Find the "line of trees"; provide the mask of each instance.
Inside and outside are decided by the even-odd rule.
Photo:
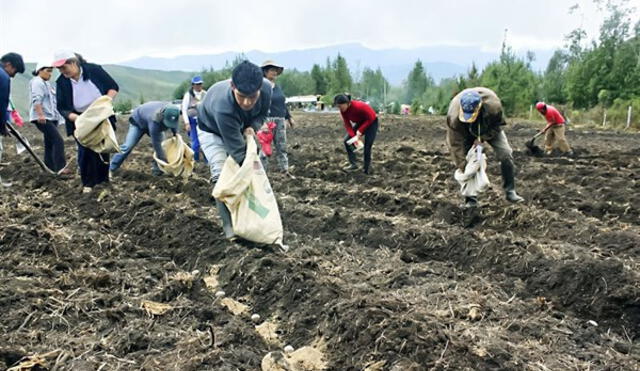
[[[576,29],[566,36],[567,46],[555,52],[549,61],[545,71],[536,73],[531,66],[536,56],[530,52],[524,57],[518,57],[508,44],[503,43],[499,58],[485,66],[481,72],[474,63],[465,75],[441,80],[437,85],[420,60],[416,62],[401,86],[392,88],[380,69],[366,68],[356,73],[351,72],[345,58],[339,54],[334,59],[328,58],[323,66],[315,63],[310,71],[300,71],[287,68],[278,81],[286,96],[320,94],[328,104],[336,93],[349,92],[355,97],[368,101],[377,109],[384,109],[396,114],[400,104],[411,104],[413,113],[431,112],[445,114],[450,100],[457,92],[469,87],[484,86],[495,90],[501,98],[507,115],[523,114],[529,111],[531,105],[540,100],[561,105],[568,110],[587,109],[609,110],[613,116],[630,105],[634,106],[634,111],[640,113],[640,20],[632,26],[632,17],[636,9],[629,6],[628,0],[593,0],[606,15],[598,37],[589,43],[584,29]],[[211,69],[202,73],[206,88],[217,81],[229,78],[232,68],[245,57],[241,55],[218,71]],[[190,82],[186,81],[175,90],[175,98],[180,99],[188,87]],[[573,6],[569,13],[578,10]]]

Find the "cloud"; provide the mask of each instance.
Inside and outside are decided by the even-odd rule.
[[[509,28],[508,41],[515,49],[562,46],[564,35],[582,23],[596,30],[602,15],[597,12],[590,1],[580,0],[584,16],[568,15],[568,9],[577,0],[495,0],[482,2],[467,0],[448,1],[388,0],[355,0],[337,3],[300,0],[245,0],[241,1],[175,0],[134,1],[128,0],[68,0],[61,2],[38,0],[2,1],[0,16],[0,50],[21,52],[27,60],[49,59],[57,49],[72,49],[85,55],[88,59],[102,63],[122,61],[145,55],[166,56],[252,50],[277,51],[300,49],[358,41],[371,48],[407,48],[429,45],[473,45],[496,51],[502,43],[505,28]]]

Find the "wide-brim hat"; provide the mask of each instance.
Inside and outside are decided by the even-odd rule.
[[[284,71],[284,67],[272,60],[267,60],[262,63],[261,67],[263,70],[263,71],[270,68],[275,68],[278,70],[278,74],[280,74]]]

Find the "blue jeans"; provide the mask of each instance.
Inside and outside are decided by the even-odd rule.
[[[199,161],[200,149],[201,147],[198,135],[197,128],[197,117],[189,117],[190,130],[189,135],[191,142],[191,148],[194,152],[194,159],[196,162]]]
[[[120,167],[141,139],[146,133],[136,125],[130,124],[124,143],[120,147],[121,152],[114,155],[109,167],[109,171],[114,171],[120,168]],[[153,143],[154,141],[152,138],[152,144],[159,158],[164,158],[164,154],[161,149],[161,143]],[[155,174],[160,174],[161,172],[155,160],[152,162],[152,172]],[[160,147],[160,152],[158,152],[158,147]]]

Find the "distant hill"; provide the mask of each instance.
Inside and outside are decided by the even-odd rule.
[[[142,69],[116,65],[104,65],[105,70],[119,83],[120,92],[115,100],[131,100],[134,106],[139,105],[141,97],[146,101],[157,100],[171,100],[173,92],[178,85],[185,80],[191,77],[192,73],[181,71],[162,71],[146,69]],[[23,75],[18,74],[12,81],[11,89],[12,93],[12,100],[26,120],[27,118],[29,106],[28,87],[29,80],[33,77],[30,72],[36,67],[31,63],[27,63],[27,70]],[[53,84],[57,78],[58,73],[54,71]]]
[[[499,53],[483,51],[476,47],[452,46],[434,46],[409,49],[388,49],[378,50],[370,49],[356,43],[351,43],[326,47],[270,53],[255,50],[244,53],[250,60],[259,63],[267,59],[273,59],[289,68],[296,68],[303,71],[310,70],[315,63],[324,66],[328,57],[333,58],[339,53],[346,58],[352,73],[360,71],[367,66],[373,68],[380,67],[387,78],[394,85],[400,84],[406,77],[417,59],[422,60],[428,73],[437,81],[443,78],[450,77],[466,72],[474,61],[478,67],[482,67],[491,61],[497,59]],[[170,58],[162,58],[144,57],[119,63],[119,64],[133,67],[162,70],[173,70],[196,71],[211,67],[218,69],[224,66],[227,61],[232,61],[239,52],[225,52],[225,53],[206,55],[187,55]],[[553,51],[547,50],[532,50],[536,55],[536,59],[533,64],[534,70],[543,70],[551,56]]]

